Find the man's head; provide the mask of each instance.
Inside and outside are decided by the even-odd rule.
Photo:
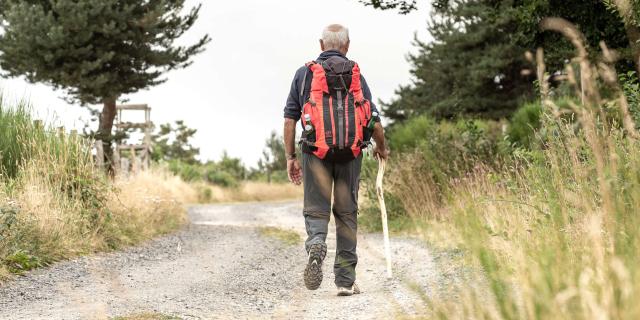
[[[346,55],[349,49],[350,42],[349,35],[349,29],[339,24],[333,24],[328,26],[323,30],[322,37],[320,40],[321,51],[335,50],[340,52],[345,55]]]

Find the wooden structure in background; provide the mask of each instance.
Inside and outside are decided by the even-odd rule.
[[[117,105],[117,120],[115,127],[117,131],[124,131],[133,129],[142,131],[143,137],[139,144],[115,144],[114,160],[116,169],[116,173],[140,172],[149,168],[151,160],[151,138],[153,127],[151,120],[151,108],[145,104],[139,105]],[[131,113],[136,112],[144,112],[144,122],[125,122],[123,118],[123,113]]]

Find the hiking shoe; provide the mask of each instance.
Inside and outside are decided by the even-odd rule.
[[[356,294],[360,294],[361,292],[358,286],[354,283],[351,287],[338,287],[338,291],[337,295],[340,296],[350,296]]]
[[[305,269],[304,274],[304,280],[306,288],[310,290],[315,290],[319,288],[321,284],[323,278],[322,269],[322,263],[326,255],[327,248],[325,243],[321,243],[317,244],[314,244],[310,246],[308,263]]]

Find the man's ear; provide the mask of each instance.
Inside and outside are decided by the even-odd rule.
[[[345,46],[344,51],[345,56],[349,50],[350,46],[350,40],[348,40]]]
[[[319,40],[321,49],[322,53],[323,52],[325,51],[325,47],[322,39]]]

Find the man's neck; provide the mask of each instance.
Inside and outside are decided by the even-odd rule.
[[[341,52],[337,50],[326,50],[320,54],[320,58],[323,59],[325,59],[332,56],[339,56],[345,58],[347,57]]]

